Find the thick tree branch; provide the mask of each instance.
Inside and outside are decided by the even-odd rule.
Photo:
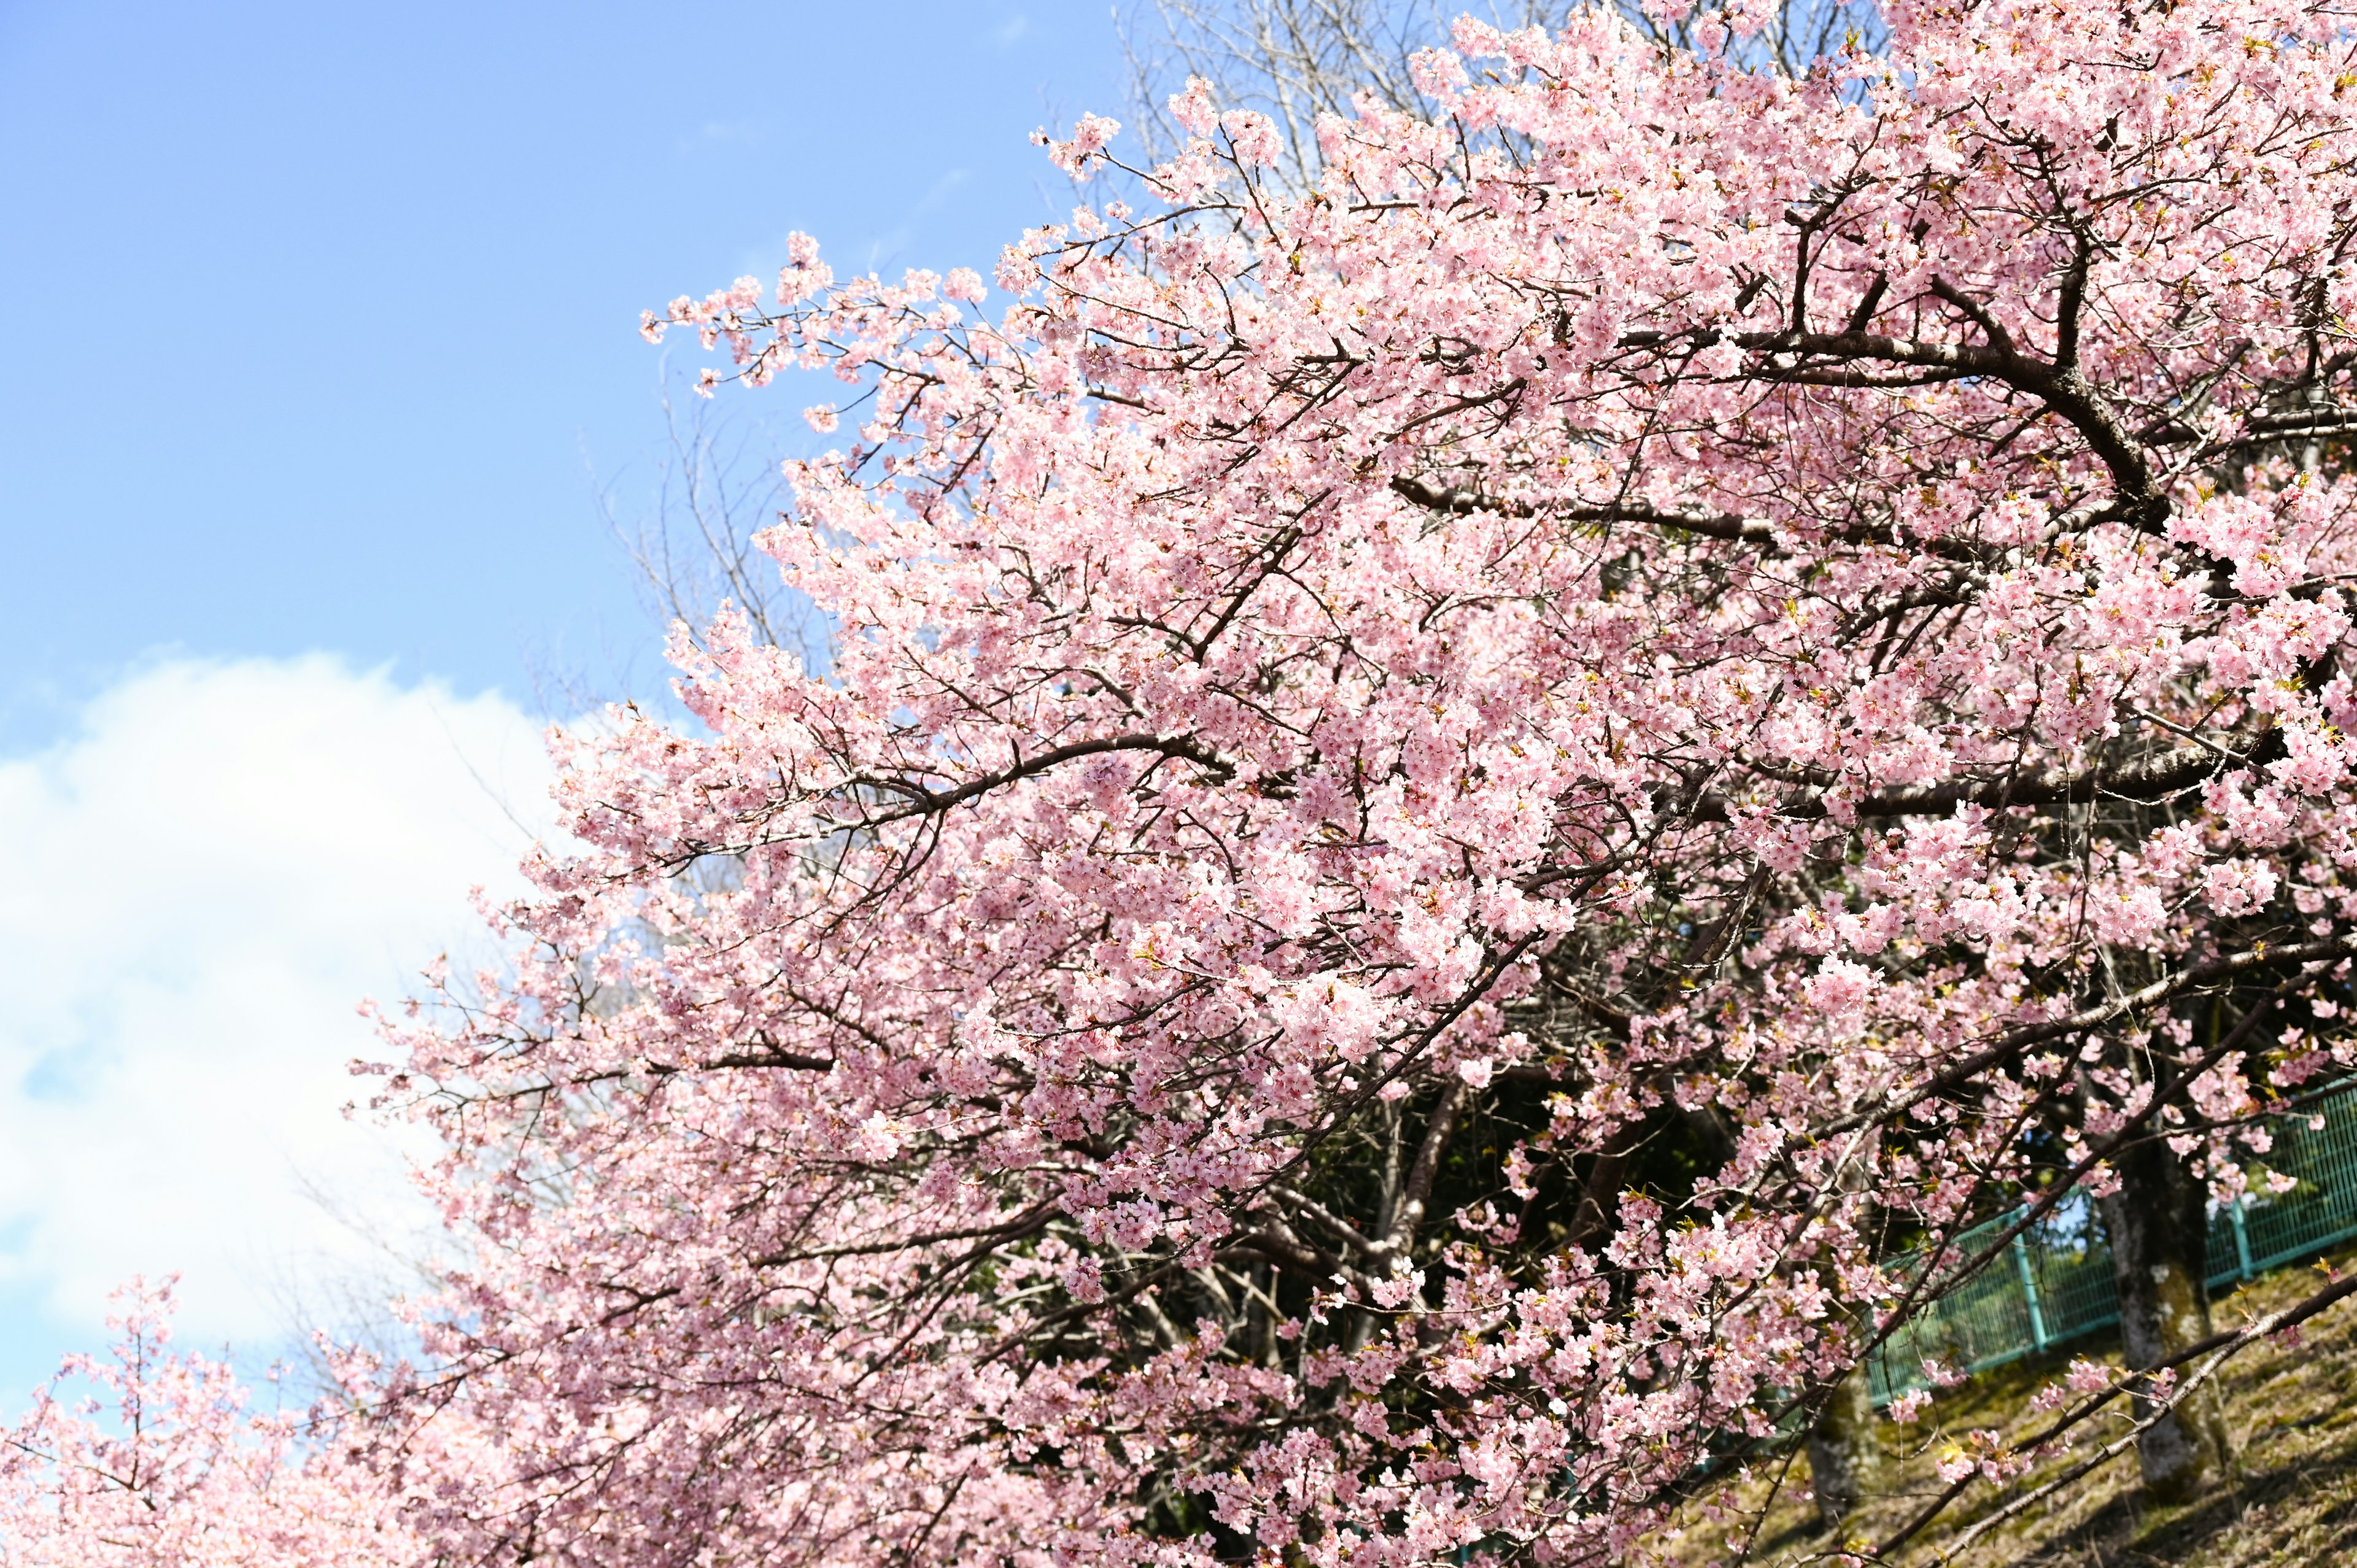
[[[886,790],[904,797],[909,804],[900,809],[861,817],[861,824],[871,827],[939,813],[1022,779],[1052,770],[1065,763],[1088,757],[1129,752],[1149,752],[1198,764],[1221,781],[1233,776],[1234,767],[1192,737],[1132,734],[1059,746],[952,789],[935,789],[909,779],[890,776],[858,776],[847,781],[850,788]]]

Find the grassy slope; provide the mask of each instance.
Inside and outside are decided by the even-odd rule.
[[[2221,1371],[2231,1423],[2242,1449],[2238,1485],[2174,1508],[2147,1505],[2139,1496],[2132,1451],[2050,1500],[1992,1530],[1960,1558],[1943,1555],[1955,1536],[2004,1500],[1986,1486],[1965,1494],[1941,1520],[1894,1556],[1896,1564],[1946,1563],[1968,1568],[2357,1568],[2357,1302],[2343,1302],[2308,1325],[2301,1344],[2262,1342]],[[1880,1541],[1941,1489],[1932,1465],[1952,1434],[1990,1427],[2010,1435],[2032,1428],[2029,1396],[2075,1355],[2116,1361],[2117,1343],[2093,1336],[2050,1357],[1992,1370],[1942,1396],[1910,1430],[1883,1424],[1883,1435],[1898,1455],[1892,1494],[1862,1512],[1842,1533],[1852,1540]],[[1802,1458],[1774,1485],[1781,1459],[1762,1465],[1736,1490],[1742,1513],[1711,1520],[1695,1511],[1672,1553],[1692,1564],[1731,1560],[1726,1542],[1755,1532],[1749,1562],[1798,1564],[1841,1544],[1816,1530]],[[2213,1320],[2222,1329],[2298,1300],[2325,1282],[2313,1266],[2282,1270],[2213,1305]],[[2086,1432],[2077,1456],[2090,1455],[2118,1430]],[[2023,1489],[2072,1461],[2068,1455],[2004,1493]],[[2343,1272],[2357,1265],[2357,1255],[2343,1251],[2331,1261]]]

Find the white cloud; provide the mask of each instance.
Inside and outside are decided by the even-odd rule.
[[[356,1241],[305,1189],[373,1224],[397,1227],[419,1215],[392,1138],[339,1109],[366,1090],[346,1066],[376,1048],[357,1001],[402,996],[435,954],[485,955],[467,898],[469,886],[516,887],[514,866],[534,833],[547,831],[546,764],[538,725],[497,694],[463,698],[317,656],[286,660],[161,661],[126,677],[89,703],[75,734],[39,754],[0,762],[0,1283],[59,1323],[97,1325],[107,1291],[133,1273],[182,1272],[183,1328],[200,1338],[273,1343],[285,1329],[280,1282],[357,1258]]]

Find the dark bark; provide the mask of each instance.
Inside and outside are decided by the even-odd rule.
[[[1609,1239],[1616,1218],[1619,1198],[1625,1184],[1634,1153],[1644,1139],[1645,1123],[1632,1121],[1613,1133],[1596,1155],[1582,1183],[1577,1207],[1563,1246],[1597,1248]]]
[[[2118,1294],[2125,1364],[2131,1369],[2153,1369],[2212,1335],[2206,1288],[2207,1193],[2201,1183],[2163,1140],[2152,1137],[2117,1153],[2111,1162],[2121,1181],[2117,1191],[2101,1200]],[[2142,1477],[2148,1491],[2161,1500],[2178,1500],[2231,1477],[2233,1452],[2222,1402],[2212,1383],[2149,1426],[2137,1444]],[[2139,1421],[2151,1415],[2157,1405],[2141,1387],[2133,1404]]]

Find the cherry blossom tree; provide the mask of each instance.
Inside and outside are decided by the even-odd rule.
[[[1943,1495],[1867,1547],[1889,1558],[1969,1487],[2011,1486],[2101,1411],[2133,1419],[2058,1479],[2135,1448],[2156,1487],[2198,1487],[2228,1460],[2209,1388],[2221,1357],[2346,1294],[2340,1284],[2271,1322],[2214,1333],[2201,1290],[2205,1201],[2266,1178],[2264,1127],[2357,1058],[2336,1022],[2357,937],[2348,614],[2352,35],[2338,11],[2293,0],[1892,5],[1887,37],[1791,73],[1756,68],[1757,10],[1572,16],[1557,34],[1465,24],[1413,66],[1426,112],[1369,97],[1316,120],[1316,178],[1289,195],[1276,125],[1194,87],[1169,104],[1186,145],[1131,176],[1151,202],[1108,201],[1010,246],[991,289],[972,272],[838,281],[802,237],[773,295],[752,278],[649,319],[727,354],[707,383],[830,371],[845,391],[806,416],[844,447],[786,470],[793,505],[763,546],[838,631],[829,667],[813,670],[728,614],[673,643],[694,735],[630,710],[567,744],[562,794],[584,852],[536,865],[537,894],[499,914],[520,958],[389,1029],[405,1060],[386,1082],[447,1141],[434,1186],[473,1252],[419,1324],[435,1359],[384,1387],[391,1443],[462,1420],[488,1437],[415,1498],[417,1529],[462,1561],[1419,1564],[1460,1552],[1570,1563],[1637,1556],[1678,1506],[1812,1425],[1835,1480],[1871,1415],[1857,1369],[1925,1295],[1990,1261],[1955,1247],[1967,1226],[2093,1193],[2112,1217],[2132,1377],[2075,1372],[2037,1441],[1963,1454]],[[1088,117],[1051,155],[1076,176],[1114,162],[1113,123]]]
[[[1274,163],[1255,168],[1254,178],[1297,188],[1313,178],[1323,159],[1316,127],[1319,114],[1352,116],[1357,97],[1371,92],[1387,108],[1428,117],[1437,105],[1418,83],[1415,61],[1421,51],[1447,45],[1458,7],[1435,0],[1141,0],[1125,14],[1116,12],[1131,76],[1130,107],[1138,136],[1155,157],[1176,153],[1189,137],[1166,106],[1171,89],[1200,77],[1223,106],[1266,113],[1280,139]],[[1802,75],[1837,44],[1880,43],[1880,12],[1862,0],[1775,0],[1723,56],[1750,67]],[[1493,0],[1470,11],[1497,26],[1555,30],[1583,6],[1580,0]],[[1691,48],[1693,27],[1709,16],[1617,1],[1615,9],[1650,38]]]
[[[0,1432],[0,1559],[29,1568],[389,1568],[420,1561],[425,1548],[403,1525],[398,1496],[381,1482],[382,1472],[328,1438],[314,1412],[253,1410],[253,1394],[225,1362],[170,1351],[171,1289],[133,1283],[109,1323],[118,1337],[110,1359],[72,1358],[19,1424]],[[79,1382],[92,1392],[70,1404],[62,1394]]]

